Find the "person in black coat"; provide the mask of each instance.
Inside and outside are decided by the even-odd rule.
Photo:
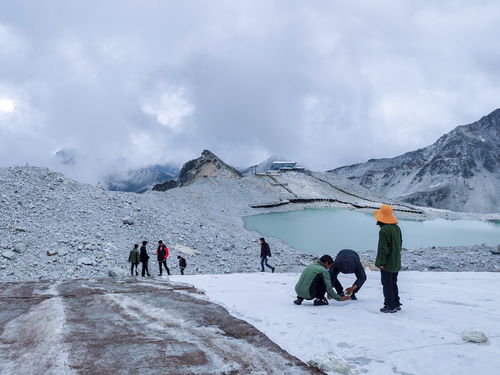
[[[268,264],[267,257],[271,257],[271,253],[269,244],[266,242],[264,238],[260,238],[261,251],[260,255],[261,263],[261,271],[265,273],[264,265],[269,268],[270,268],[273,273],[274,273],[275,269],[276,268]]]
[[[342,284],[339,281],[337,277],[339,273],[348,274],[354,273],[356,276],[356,280],[351,287],[346,289],[346,293],[351,295],[352,300],[357,300],[356,293],[359,291],[366,280],[366,274],[360,260],[359,256],[355,251],[348,249],[343,249],[338,253],[333,265],[329,271],[332,284],[338,294],[344,297],[344,292]]]
[[[180,268],[181,275],[184,275],[184,271],[187,266],[186,259],[181,256],[179,254],[177,258],[179,262],[179,270]]]
[[[149,274],[148,265],[149,255],[148,255],[146,247],[147,243],[147,241],[143,241],[140,250],[140,261],[142,264],[142,277],[145,277],[146,272],[148,276],[152,276]]]

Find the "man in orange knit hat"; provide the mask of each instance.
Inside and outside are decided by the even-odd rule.
[[[389,205],[382,205],[379,209],[374,212],[377,223],[380,227],[377,254],[375,266],[379,268],[381,273],[381,282],[383,287],[384,301],[384,307],[379,310],[384,313],[394,313],[401,309],[397,280],[398,274],[401,268],[401,259],[402,237],[401,230],[397,224],[397,220],[393,213],[393,208]]]

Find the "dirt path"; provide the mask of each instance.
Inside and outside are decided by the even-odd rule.
[[[0,374],[76,374],[80,375],[121,374],[264,374],[272,373],[303,374],[317,373],[284,351],[251,325],[233,317],[221,306],[209,302],[197,290],[189,286],[157,280],[148,281],[100,279],[48,282],[2,283],[0,295]]]

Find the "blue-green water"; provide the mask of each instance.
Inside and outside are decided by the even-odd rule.
[[[279,238],[294,248],[305,252],[319,254],[325,252],[335,252],[344,248],[360,250],[376,249],[379,229],[373,215],[367,214],[345,209],[306,209],[304,210],[263,214],[244,217],[245,228],[259,232],[264,236]],[[496,246],[500,243],[500,223],[465,220],[454,220],[437,219],[428,221],[400,220],[398,224],[403,232],[403,247],[410,249],[435,246],[452,246],[486,244]]]

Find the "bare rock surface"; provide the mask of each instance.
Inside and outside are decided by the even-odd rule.
[[[294,374],[312,374],[321,372],[309,367],[284,351],[251,325],[233,317],[222,307],[207,301],[203,294],[189,285],[170,283],[160,280],[139,281],[133,278],[116,280],[111,279],[75,280],[59,282],[47,281],[15,283],[3,283],[0,294],[0,374],[76,374],[80,375],[115,374],[263,374],[273,373]]]

